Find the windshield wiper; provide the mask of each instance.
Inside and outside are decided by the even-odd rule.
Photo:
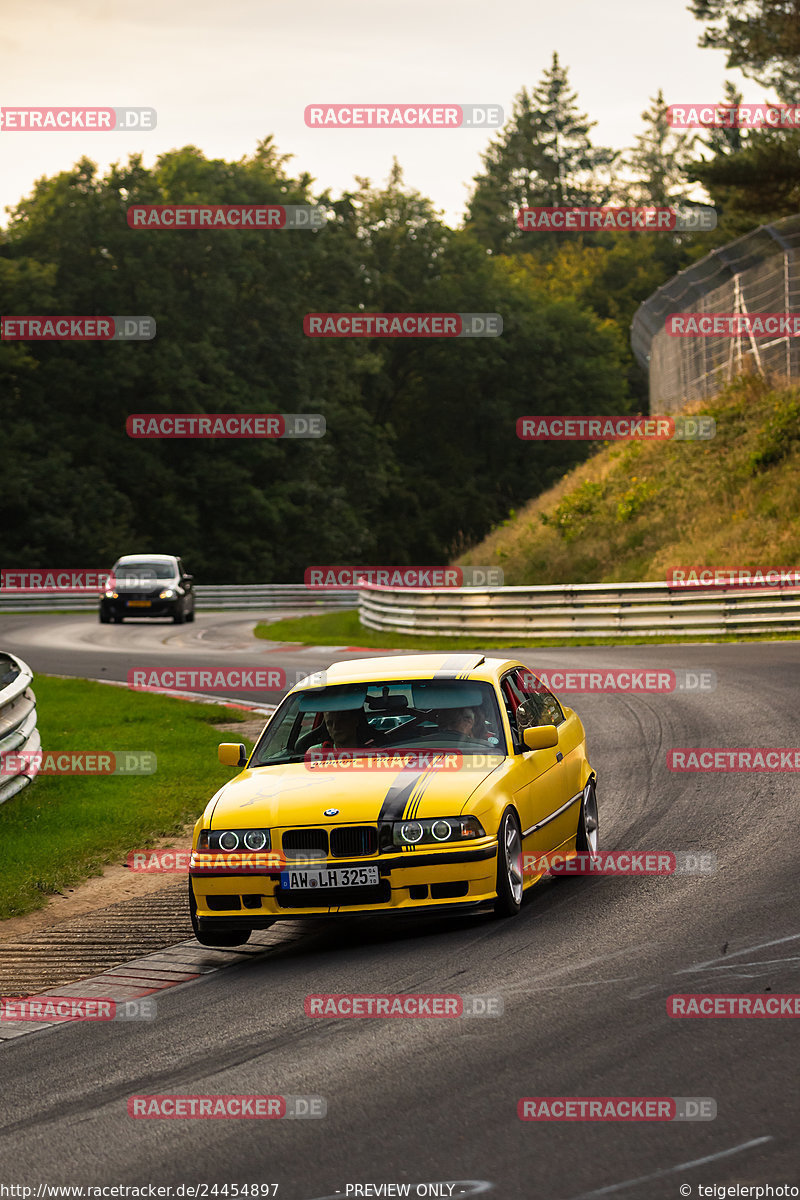
[[[292,753],[294,754],[285,755],[252,764],[255,767],[261,767],[277,765],[282,765],[304,761],[305,756],[305,752]]]

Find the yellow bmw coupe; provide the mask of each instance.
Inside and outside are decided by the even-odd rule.
[[[220,947],[244,944],[253,929],[264,929],[278,919],[353,913],[439,913],[491,909],[502,917],[518,913],[525,892],[545,874],[544,855],[595,853],[598,841],[596,777],[587,760],[584,728],[576,712],[562,705],[534,674],[517,661],[472,654],[427,654],[343,661],[295,685],[272,714],[249,758],[242,744],[220,745],[220,762],[243,769],[213,797],[195,826],[189,877],[189,905],[194,932],[201,944]]]

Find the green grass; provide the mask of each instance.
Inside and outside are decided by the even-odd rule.
[[[797,480],[800,473],[800,387],[744,375],[710,400],[683,410],[713,415],[718,430],[710,441],[606,443],[556,485],[504,520],[481,542],[458,560],[459,564],[502,567],[506,584],[620,583],[665,579],[670,566],[752,567],[794,567],[800,559],[800,512],[797,501]],[[648,637],[496,638],[487,632],[472,636],[420,636],[363,629],[354,610],[258,624],[257,637],[317,645],[351,645],[382,649],[437,650],[524,647],[796,640],[796,635],[776,633]]]
[[[467,637],[417,636],[372,631],[360,625],[356,609],[332,613],[285,619],[269,623],[258,623],[254,630],[255,636],[268,640],[325,646],[354,646],[368,648],[435,652],[439,650],[478,650],[482,652],[492,648],[604,645],[628,645],[678,643],[797,640],[795,635],[771,633],[765,634],[707,636],[701,635],[621,638],[617,637],[593,637],[564,639],[559,642],[558,637],[497,639],[486,633]]]
[[[123,861],[130,850],[151,845],[159,838],[176,835],[199,815],[212,795],[233,773],[216,761],[216,746],[226,738],[212,725],[247,719],[242,711],[134,692],[85,681],[36,676],[34,684],[43,751],[153,751],[157,757],[157,772],[141,776],[40,776],[32,785],[0,807],[0,845],[3,849],[0,876],[0,919],[22,914],[44,906],[48,897],[101,872],[106,864]]]
[[[747,375],[736,380],[712,399],[685,410],[711,414],[717,423],[716,438],[705,442],[636,442],[604,444],[592,457],[502,523],[458,562],[503,568],[506,584],[550,584],[663,580],[670,566],[795,566],[800,557],[800,516],[797,503],[797,480],[800,469],[800,388]]]

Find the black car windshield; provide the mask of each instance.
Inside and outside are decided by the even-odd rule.
[[[489,683],[454,680],[421,679],[417,680],[360,683],[310,688],[290,695],[284,700],[258,743],[249,767],[298,762],[323,750],[343,750],[366,754],[381,747],[397,751],[416,750],[457,749],[463,754],[505,755],[505,743],[498,704],[493,687]]]
[[[175,565],[168,562],[161,562],[142,560],[116,564],[112,570],[112,574],[116,580],[127,580],[144,582],[158,580],[168,580],[176,578],[178,573]]]

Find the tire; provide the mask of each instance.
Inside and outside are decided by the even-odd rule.
[[[497,895],[494,907],[495,916],[506,918],[517,915],[520,910],[523,896],[522,853],[521,829],[517,815],[513,808],[509,807],[503,813],[498,831],[497,875],[496,889]]]
[[[184,610],[182,606],[176,606],[176,608],[173,617],[174,624],[183,624],[186,619]]]
[[[207,947],[218,948],[232,947],[245,944],[249,939],[252,930],[248,929],[240,930],[220,930],[215,933],[200,932],[196,911],[196,902],[191,881],[189,880],[188,888],[190,917],[194,936],[200,944]]]
[[[194,622],[195,618],[195,610],[193,604],[190,613],[186,615],[186,622],[190,623]]]
[[[114,623],[122,624],[125,618],[121,615],[115,615],[112,619]]]
[[[99,623],[106,624],[110,623],[110,619],[109,614],[102,609],[100,609],[99,614]]]
[[[576,835],[576,850],[581,853],[595,855],[598,849],[599,831],[599,821],[595,786],[593,781],[589,781],[585,787],[581,804]]]

